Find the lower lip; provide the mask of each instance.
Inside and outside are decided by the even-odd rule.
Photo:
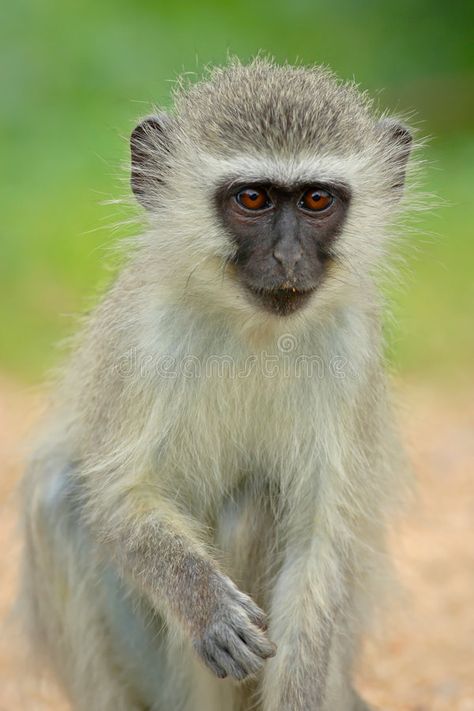
[[[270,291],[257,291],[253,289],[247,289],[252,296],[252,300],[266,311],[279,316],[288,316],[300,310],[306,306],[315,290],[300,291],[289,289],[282,289]]]

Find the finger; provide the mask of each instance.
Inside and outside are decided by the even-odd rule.
[[[272,642],[258,629],[249,625],[247,626],[242,626],[236,629],[237,634],[253,652],[263,659],[266,659],[275,656],[276,652],[276,645]]]
[[[248,671],[240,664],[239,660],[233,657],[229,650],[216,644],[212,654],[217,663],[221,668],[225,669],[228,675],[239,681],[241,681],[248,676]]]
[[[227,677],[228,673],[226,669],[210,654],[204,653],[202,657],[206,665],[218,678],[223,679]]]
[[[205,646],[201,644],[197,645],[195,643],[194,647],[197,652],[205,664],[218,678],[223,679],[227,677],[227,673],[225,669],[219,664],[212,654],[212,652]]]
[[[268,623],[266,614],[261,610],[251,598],[237,590],[237,598],[240,605],[245,611],[252,623],[265,632],[268,628]]]
[[[245,641],[233,630],[231,628],[227,628],[225,635],[221,643],[225,650],[229,652],[234,659],[238,661],[248,674],[254,674],[261,669],[263,662],[261,656],[252,651]]]

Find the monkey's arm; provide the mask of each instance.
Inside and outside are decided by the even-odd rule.
[[[266,658],[274,654],[274,648],[265,635],[266,624],[265,615],[249,597],[239,591],[229,578],[222,573],[199,539],[197,524],[188,516],[180,512],[172,502],[158,498],[128,492],[112,505],[102,506],[96,496],[92,527],[99,531],[116,561],[123,576],[134,586],[146,594],[155,606],[166,611],[168,618],[177,622],[191,638],[195,649],[210,669],[219,677],[231,676],[239,680],[258,671]]]
[[[287,541],[283,563],[276,581],[270,612],[270,634],[278,646],[278,654],[265,668],[264,711],[326,711],[365,708],[351,687],[350,669],[359,632],[360,605],[370,604],[371,574],[380,577],[385,556],[385,512],[393,506],[395,474],[400,468],[400,444],[391,423],[391,414],[382,392],[377,402],[373,397],[368,406],[354,412],[353,429],[340,430],[337,441],[342,447],[332,463],[326,458],[319,462],[317,476],[302,473],[300,480],[286,498],[289,514],[283,531]],[[338,433],[336,421],[333,430]]]
[[[310,709],[323,709],[334,625],[338,610],[344,599],[343,577],[338,569],[338,551],[332,551],[330,540],[307,534],[315,531],[307,519],[299,530],[294,529],[290,535],[283,564],[277,580],[272,599],[270,632],[278,647],[278,653],[265,670],[264,711],[306,711]]]

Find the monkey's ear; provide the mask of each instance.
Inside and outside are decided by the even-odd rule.
[[[378,127],[383,137],[383,141],[387,144],[389,149],[388,158],[391,170],[393,171],[393,181],[392,185],[393,189],[401,192],[405,183],[406,169],[408,160],[412,147],[413,139],[411,133],[408,128],[401,123],[394,119],[388,118],[378,121]]]
[[[145,208],[150,209],[153,203],[153,197],[157,192],[162,182],[165,165],[170,152],[170,132],[172,120],[165,112],[155,116],[148,117],[141,121],[132,132],[130,141],[131,155],[131,186],[136,198]]]

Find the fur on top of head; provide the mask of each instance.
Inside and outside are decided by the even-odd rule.
[[[195,138],[209,150],[225,155],[234,155],[243,149],[290,154],[298,154],[309,149],[338,154],[363,148],[367,141],[374,140],[374,123],[372,113],[372,102],[367,95],[360,92],[351,84],[343,84],[325,67],[312,67],[279,66],[265,60],[256,60],[247,66],[234,62],[224,68],[214,68],[207,79],[177,93],[175,99],[176,114],[188,125],[192,125]]]
[[[196,152],[206,152],[215,158],[229,159],[248,154],[286,157],[287,161],[301,156],[324,155],[344,157],[369,151],[378,161],[389,160],[392,171],[397,158],[402,170],[411,145],[411,134],[400,122],[376,117],[372,99],[353,84],[340,81],[330,70],[322,66],[306,67],[276,64],[268,60],[258,58],[246,65],[234,59],[226,66],[212,68],[202,81],[192,84],[180,81],[175,89],[172,112],[149,117],[136,127],[132,135],[132,185],[138,197],[146,202],[144,181],[149,178],[163,183],[168,172],[182,157],[191,162]],[[155,157],[155,166],[145,159]]]

